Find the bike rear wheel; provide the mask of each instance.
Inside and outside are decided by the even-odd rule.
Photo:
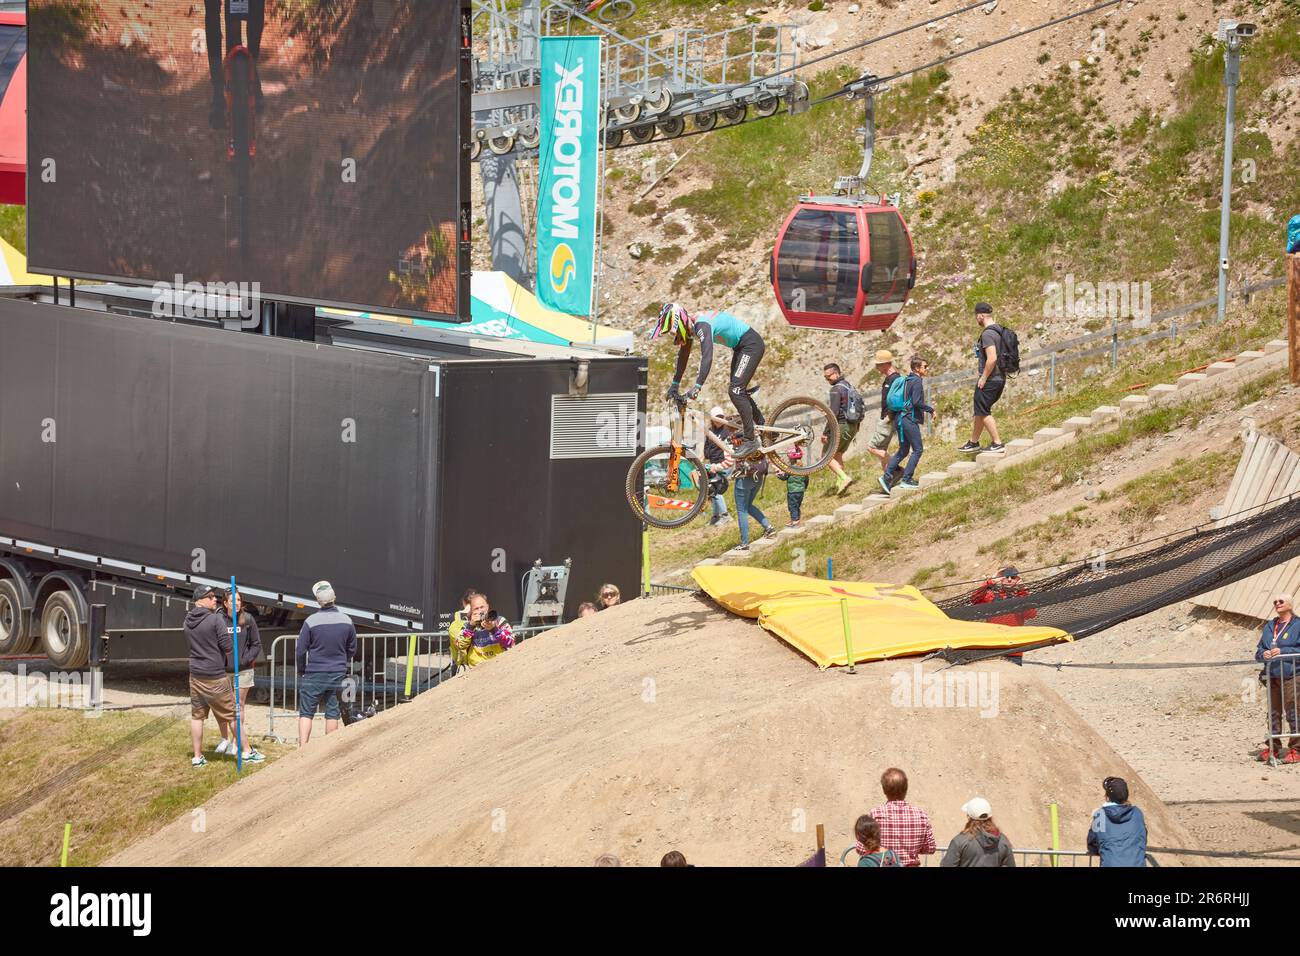
[[[674,449],[670,444],[648,449],[634,460],[628,471],[625,486],[626,496],[634,514],[648,525],[662,529],[674,529],[686,525],[699,515],[709,498],[707,467],[694,451],[683,447],[677,465],[677,488],[673,491],[668,488],[670,458]]]
[[[802,435],[796,443],[766,454],[770,463],[788,474],[805,476],[814,474],[827,466],[837,451],[840,432],[839,424],[827,405],[819,400],[807,397],[793,397],[783,402],[771,413],[766,424],[770,427],[798,431]],[[760,429],[760,436],[765,446],[783,439]],[[790,462],[790,451],[797,447],[802,453],[798,463]],[[825,433],[826,441],[820,439]]]

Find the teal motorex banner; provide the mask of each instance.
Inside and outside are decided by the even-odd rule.
[[[541,42],[540,135],[538,170],[537,229],[537,298],[549,308],[572,315],[591,316],[594,295],[596,256],[601,37],[542,37]]]

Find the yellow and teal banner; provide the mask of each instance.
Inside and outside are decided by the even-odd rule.
[[[540,139],[538,169],[537,256],[537,297],[544,306],[571,315],[592,315],[595,280],[597,216],[601,37],[541,37]]]

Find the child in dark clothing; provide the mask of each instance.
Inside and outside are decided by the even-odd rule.
[[[787,505],[791,520],[789,527],[800,527],[801,512],[802,502],[808,486],[809,480],[808,476],[794,475],[778,470],[778,478],[787,483]],[[801,448],[795,447],[790,452],[788,457],[791,462],[796,464],[802,461],[803,455]]]

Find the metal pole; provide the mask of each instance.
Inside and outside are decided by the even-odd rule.
[[[242,717],[239,698],[239,657],[238,596],[236,578],[231,575],[230,606],[232,622],[232,643],[234,674],[233,685],[234,699],[235,732],[237,748],[236,761],[237,773],[242,773],[242,734],[241,721]]]
[[[1054,397],[1056,392],[1056,352],[1052,351],[1050,354],[1049,379],[1049,397]]]
[[[90,691],[89,707],[92,712],[100,712],[103,706],[103,675],[102,670],[105,648],[103,643],[107,630],[107,606],[102,604],[90,605],[88,626],[90,639],[89,660],[91,686]]]
[[[605,190],[607,155],[604,136],[597,120],[598,138],[598,177],[600,184],[597,200],[598,204],[597,223],[597,265],[593,284],[592,325],[592,345],[596,345],[600,311],[601,281],[603,277],[603,229],[605,210]],[[605,41],[602,37],[598,57],[599,70],[598,75],[600,92],[598,96],[597,109],[601,109],[607,95],[607,81],[605,77]]]
[[[1222,183],[1218,291],[1216,321],[1222,323],[1225,319],[1227,296],[1231,184],[1232,180],[1236,90],[1240,79],[1240,38],[1231,32],[1226,37],[1225,62],[1225,75],[1226,97],[1224,159]]]
[[[1059,808],[1056,802],[1050,803],[1050,816],[1052,851],[1059,851],[1060,847],[1059,824]],[[1051,867],[1060,867],[1059,858],[1054,854],[1051,859]]]

